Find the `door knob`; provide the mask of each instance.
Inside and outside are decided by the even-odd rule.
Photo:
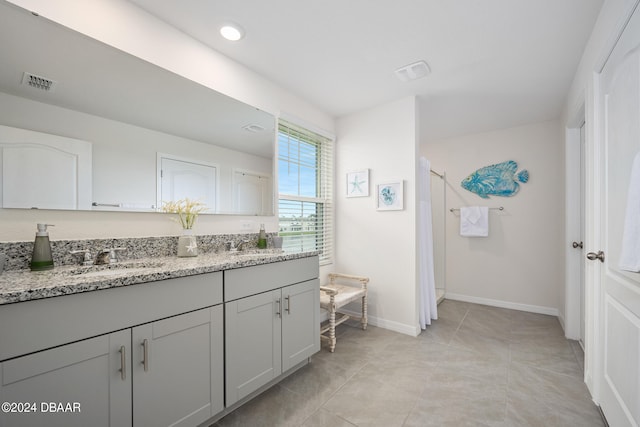
[[[587,253],[586,257],[590,260],[592,260],[592,261],[597,259],[601,261],[602,262],[604,262],[605,256],[604,252],[602,251],[598,251],[597,253],[591,252]]]
[[[582,241],[580,242],[579,243],[574,241],[572,244],[572,247],[575,248],[581,248],[582,250],[583,246],[583,242]]]

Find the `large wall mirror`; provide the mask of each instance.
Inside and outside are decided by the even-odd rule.
[[[273,215],[274,205],[273,157],[275,142],[275,118],[271,115],[102,43],[0,0],[0,190],[0,208],[75,209],[109,211],[160,211],[163,200],[187,197],[203,199],[210,213],[254,215]]]

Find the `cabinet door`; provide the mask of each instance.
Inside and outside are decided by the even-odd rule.
[[[135,426],[196,426],[223,409],[223,307],[219,305],[147,324],[133,328],[132,334],[133,358],[133,418]]]
[[[225,318],[226,385],[226,406],[230,406],[267,383],[281,374],[281,311],[282,305],[280,289],[225,303]]]
[[[319,279],[316,279],[289,286],[282,289],[283,307],[282,334],[282,371],[288,370],[320,350],[319,303]]]
[[[131,371],[129,362],[131,337],[130,329],[85,340],[6,361],[0,364],[2,382],[0,386],[0,402],[12,402],[19,406],[13,409],[22,410],[27,403],[32,412],[14,413],[0,412],[0,426],[58,426],[62,427],[85,426],[131,426]]]

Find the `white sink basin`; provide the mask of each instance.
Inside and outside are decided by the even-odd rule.
[[[105,277],[126,274],[125,275],[142,273],[148,271],[149,267],[144,267],[140,268],[115,268],[93,271],[78,273],[77,275],[84,277]]]
[[[228,253],[233,257],[259,258],[274,255],[278,255],[284,252],[280,250],[264,249],[266,250],[253,250],[233,252]]]
[[[138,274],[143,273],[152,269],[162,267],[164,263],[156,262],[129,262],[125,263],[100,265],[95,265],[76,268],[65,273],[72,276],[93,277],[104,277],[122,275]]]
[[[254,253],[249,253],[251,252],[245,253],[240,252],[238,253],[234,253],[233,252],[232,257],[237,258],[247,258],[252,257],[250,258],[262,257],[266,256],[266,254]]]

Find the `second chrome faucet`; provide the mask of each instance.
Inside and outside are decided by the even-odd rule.
[[[76,255],[82,255],[82,265],[86,266],[91,265],[100,265],[111,264],[116,263],[120,261],[118,254],[120,252],[126,250],[126,248],[112,248],[108,249],[99,250],[94,260],[92,258],[89,250],[78,250],[70,251],[71,254]]]

